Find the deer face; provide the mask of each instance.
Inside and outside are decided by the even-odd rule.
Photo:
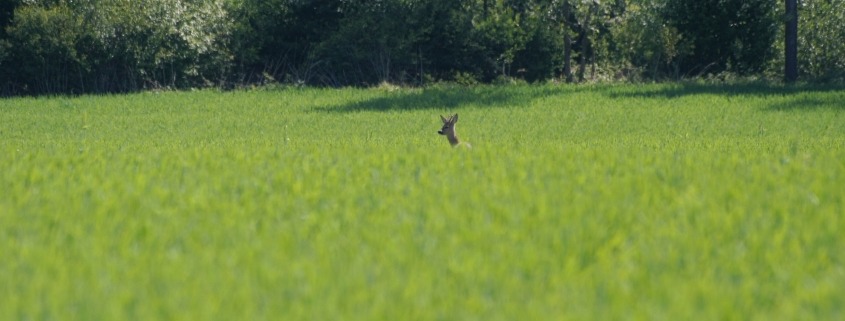
[[[454,136],[455,134],[454,126],[458,119],[458,115],[454,113],[454,115],[449,117],[448,119],[443,117],[442,115],[440,116],[443,123],[443,126],[439,132],[437,133],[441,135]]]

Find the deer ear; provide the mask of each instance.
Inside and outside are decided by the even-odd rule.
[[[448,123],[449,119],[448,121],[445,117],[444,118],[441,114],[440,117],[443,123]]]
[[[452,115],[451,121],[454,123],[456,123],[458,120],[458,115],[456,112],[456,115],[455,113],[453,117]]]

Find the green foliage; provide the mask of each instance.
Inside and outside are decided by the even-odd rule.
[[[412,76],[421,76],[421,83],[425,84],[431,80],[456,80],[455,76],[460,74],[469,75],[483,81],[488,81],[494,69],[489,57],[485,55],[485,46],[478,34],[473,22],[478,11],[465,1],[438,0],[418,2],[408,19],[412,22],[410,30],[417,30],[417,34],[413,36],[415,40],[413,45],[417,54],[412,61],[413,66],[420,69],[419,72],[409,71]]]
[[[0,39],[6,38],[5,28],[11,24],[14,15],[14,11],[20,4],[21,0],[4,0],[0,2]]]
[[[743,320],[834,320],[842,316],[841,299],[845,293],[845,219],[844,113],[842,88],[677,84],[669,85],[584,86],[434,87],[411,89],[290,89],[223,92],[152,92],[121,96],[0,99],[0,208],[0,319],[125,320],[346,320],[459,319],[510,320],[590,319]],[[452,149],[437,132],[440,114],[459,112],[458,135],[473,145],[472,150]]]
[[[471,76],[481,84],[511,79],[538,83],[555,77],[578,82],[613,80],[639,81],[696,78],[782,78],[782,41],[779,3],[766,0],[717,0],[697,1],[675,0],[487,0],[375,1],[353,0],[310,1],[290,0],[223,0],[203,1],[8,0],[0,2],[0,95],[59,93],[118,92],[163,88],[230,87],[277,82],[297,85],[342,86],[374,86],[384,82],[416,86]],[[843,56],[842,0],[807,0],[799,10],[801,78],[810,81],[842,82],[845,71]]]
[[[624,79],[636,80],[649,79],[679,79],[681,75],[679,63],[685,57],[692,53],[693,46],[691,41],[674,27],[663,22],[662,13],[665,9],[665,1],[642,1],[629,6],[625,15],[619,18],[616,25],[611,29],[611,38],[617,49],[612,60],[617,62],[619,70],[619,76]]]
[[[685,75],[692,75],[716,73],[727,71],[742,74],[752,74],[761,72],[771,52],[772,44],[776,35],[775,12],[775,3],[769,0],[714,0],[698,1],[668,0],[666,4],[664,15],[669,24],[689,41],[692,50],[683,56],[679,64],[680,72]]]
[[[200,84],[213,84],[227,76],[232,53],[228,52],[231,23],[221,1],[208,1],[196,2],[161,0],[140,2],[136,1],[120,2],[89,0],[72,2],[58,1],[36,2],[21,6],[16,10],[14,23],[6,29],[8,36],[6,43],[11,52],[6,60],[1,62],[6,70],[19,76],[10,80],[15,87],[14,92],[34,94],[97,91],[124,91],[142,88],[155,88],[168,87],[185,88]]]
[[[231,57],[227,42],[231,27],[230,19],[224,9],[222,1],[205,1],[199,2],[159,0],[155,1],[106,2],[92,1],[90,6],[79,6],[80,15],[93,17],[99,43],[105,48],[102,63],[117,71],[126,69],[130,73],[123,75],[144,88],[172,87],[185,88],[198,83],[219,81],[226,73]],[[113,80],[120,79],[119,75],[108,75]]]
[[[547,23],[542,21],[536,21],[534,29],[529,31],[528,39],[523,50],[520,51],[515,55],[513,64],[517,70],[511,70],[509,75],[525,79],[526,81],[533,82],[543,81],[554,77],[556,72],[561,64],[563,47],[563,38],[551,28],[547,27]]]
[[[518,53],[524,50],[529,38],[527,31],[523,26],[525,17],[521,14],[508,6],[502,1],[496,1],[496,5],[488,9],[489,12],[486,17],[482,17],[475,23],[475,27],[485,49],[487,50],[486,55],[491,62],[492,71],[499,75],[506,76],[510,75],[510,68],[514,61]]]
[[[81,92],[85,89],[81,79],[86,73],[89,66],[82,45],[87,36],[82,17],[72,15],[68,7],[61,5],[52,7],[25,6],[15,12],[15,24],[6,29],[7,37],[5,47],[5,57],[0,57],[3,71],[16,76],[14,80],[19,91],[42,93]]]
[[[240,78],[248,82],[266,80],[268,74],[270,79],[282,81],[315,83],[326,79],[320,76],[319,71],[325,62],[314,53],[321,43],[337,31],[342,12],[339,7],[342,1],[302,1],[280,0],[266,1],[254,0],[232,2],[229,10],[233,17],[235,26],[231,42],[237,61],[240,66]]]
[[[845,81],[845,58],[845,43],[840,39],[845,39],[845,12],[839,10],[845,3],[841,0],[830,1],[824,0],[807,0],[799,2],[798,39],[798,54],[799,80],[810,82],[827,82],[840,83]],[[775,54],[768,63],[767,76],[771,78],[782,77],[784,69],[784,41],[775,41],[773,45]],[[784,39],[784,29],[780,27],[777,39]],[[779,7],[776,13],[780,16],[784,15],[784,8]]]
[[[412,16],[412,7],[398,1],[348,1],[341,6],[343,13],[337,32],[328,36],[317,48],[315,55],[325,60],[329,74],[333,74],[331,85],[339,85],[351,83],[368,84],[375,84],[385,81],[394,81],[401,72],[412,67],[410,59],[416,45],[414,41],[421,35],[415,32],[417,28],[407,25],[406,18]]]
[[[806,79],[822,81],[845,81],[845,30],[845,4],[843,0],[813,0],[800,2],[799,13],[799,74]]]

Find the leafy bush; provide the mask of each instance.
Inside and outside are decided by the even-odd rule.
[[[29,3],[16,9],[14,22],[6,29],[5,54],[0,54],[0,62],[4,71],[18,76],[6,80],[7,91],[33,94],[102,91],[126,91],[144,88],[173,87],[179,88],[216,84],[229,73],[231,58],[228,41],[232,24],[221,0],[200,2],[163,0],[119,2],[88,0],[69,3],[45,1]]]
[[[5,59],[0,57],[4,73],[17,76],[5,85],[6,89],[24,93],[46,93],[79,92],[85,90],[84,79],[89,69],[84,50],[81,46],[84,38],[91,36],[86,33],[84,21],[79,17],[72,15],[68,7],[61,5],[51,7],[25,6],[15,13],[15,23],[6,29]]]
[[[845,0],[830,0],[826,1],[816,0],[814,1],[802,1],[799,10],[799,72],[804,78],[820,81],[845,81],[845,30]]]

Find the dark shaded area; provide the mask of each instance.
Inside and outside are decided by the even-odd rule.
[[[728,71],[743,75],[757,74],[765,68],[765,63],[772,53],[771,44],[775,41],[776,29],[775,4],[768,0],[701,0],[697,1],[667,1],[664,16],[669,25],[673,26],[683,35],[680,46],[688,48],[688,53],[678,63],[680,73],[688,76],[713,74]]]
[[[478,106],[487,108],[510,107],[524,105],[536,98],[570,94],[582,91],[601,90],[597,87],[579,86],[476,86],[469,87],[452,86],[444,86],[389,93],[383,96],[347,104],[325,106],[315,108],[316,111],[325,112],[349,112],[372,111],[382,112],[404,110],[453,110],[469,106]]]
[[[806,111],[818,109],[834,109],[845,110],[845,91],[842,96],[836,97],[803,97],[799,99],[783,103],[773,104],[767,107],[765,110],[770,111],[799,111],[806,110]]]
[[[770,105],[764,110],[773,111],[808,110],[826,108],[845,109],[845,86],[832,84],[824,85],[775,85],[759,83],[733,84],[680,83],[671,87],[656,88],[652,90],[641,90],[626,92],[611,92],[607,95],[612,98],[638,98],[661,99],[672,99],[686,96],[708,94],[726,96],[746,96],[759,97],[782,96],[795,96],[805,94],[819,94],[835,92],[842,93],[838,95],[813,96],[805,95],[789,101]]]
[[[375,98],[345,104],[324,106],[315,108],[317,112],[346,113],[368,111],[383,112],[405,110],[456,110],[470,106],[488,108],[511,107],[525,105],[536,99],[587,92],[594,92],[612,99],[672,99],[696,95],[746,96],[759,97],[804,95],[788,102],[771,105],[765,109],[770,111],[803,110],[822,108],[830,108],[845,109],[845,86],[827,85],[821,86],[800,85],[792,86],[755,83],[739,84],[721,84],[679,83],[667,86],[640,88],[612,85],[588,86],[480,86],[470,87],[452,86],[434,87],[416,90],[392,92]],[[838,91],[842,95],[811,95],[817,93],[830,93]]]
[[[761,83],[712,84],[686,82],[682,82],[669,87],[665,87],[650,89],[625,92],[618,91],[610,92],[609,96],[613,98],[675,98],[692,95],[708,94],[712,94],[732,96],[774,96],[793,95],[801,93],[816,93],[840,91],[845,91],[845,86],[829,84],[827,85],[777,85]]]

